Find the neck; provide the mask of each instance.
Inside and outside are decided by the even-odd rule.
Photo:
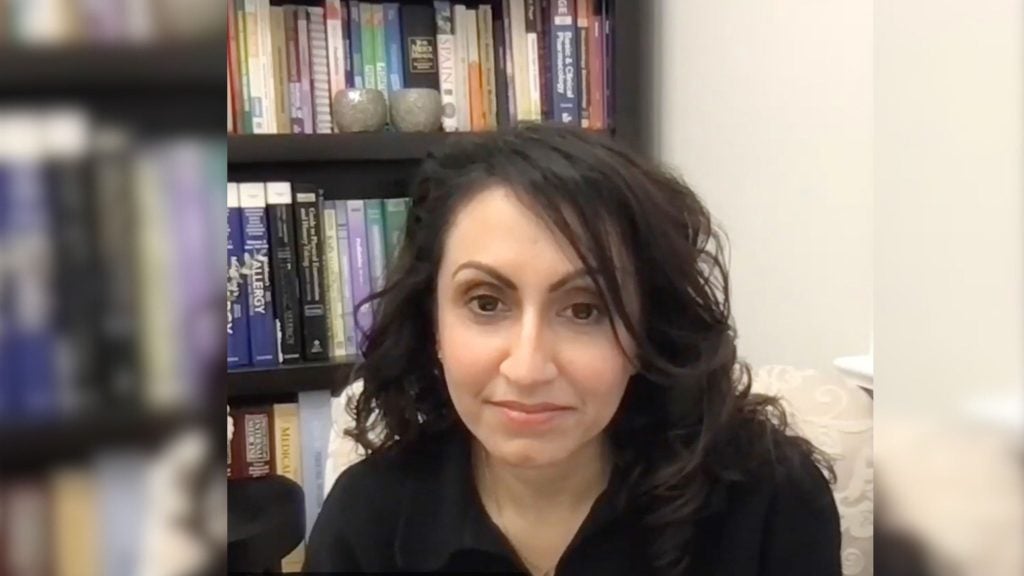
[[[607,485],[611,471],[611,459],[610,450],[603,438],[598,437],[562,461],[543,466],[514,466],[490,456],[478,442],[474,442],[473,451],[477,483],[484,498],[496,499],[519,514],[531,516],[548,514],[582,507],[588,509]]]

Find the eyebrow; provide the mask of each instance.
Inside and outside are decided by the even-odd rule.
[[[453,280],[459,272],[466,270],[475,270],[483,273],[489,276],[503,287],[509,290],[516,291],[517,289],[514,282],[495,268],[481,262],[472,260],[464,262],[455,268],[452,274]],[[560,278],[549,286],[549,292],[555,292],[563,288],[570,283],[579,279],[588,277],[585,269],[581,268],[570,272]]]

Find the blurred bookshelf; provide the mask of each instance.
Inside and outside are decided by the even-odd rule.
[[[326,389],[336,393],[344,388],[355,365],[355,359],[343,358],[320,362],[304,362],[268,368],[244,368],[227,371],[227,396],[229,401],[252,397],[259,399],[264,397],[293,395],[300,392]]]

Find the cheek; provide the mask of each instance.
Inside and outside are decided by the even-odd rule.
[[[624,394],[628,380],[631,374],[631,368],[626,357],[612,337],[610,342],[589,342],[585,344],[581,342],[562,350],[560,368],[562,377],[573,384],[580,399],[584,404],[590,417],[607,423],[615,413]]]
[[[480,395],[489,382],[493,381],[497,374],[501,359],[501,349],[493,340],[469,323],[447,304],[440,304],[438,311],[438,326],[437,335],[439,351],[443,357],[444,372],[448,387],[454,401],[458,403],[459,398],[476,397]]]

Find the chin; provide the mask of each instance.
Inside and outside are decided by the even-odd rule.
[[[490,456],[510,466],[523,467],[540,467],[556,463],[566,458],[570,452],[551,445],[550,439],[492,438],[483,444]]]

